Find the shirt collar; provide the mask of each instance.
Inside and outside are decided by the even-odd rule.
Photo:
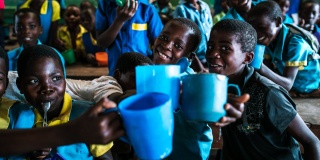
[[[47,12],[48,5],[48,1],[46,1],[48,0],[44,1],[42,7],[41,5],[40,14],[46,14]],[[26,2],[22,4],[20,8],[30,8],[29,5],[31,2],[31,0],[30,0],[26,1]]]
[[[70,117],[72,106],[72,100],[70,95],[66,93],[64,95],[63,106],[60,113],[58,117],[53,118],[52,120],[48,121],[48,126],[52,126],[62,124],[68,122]],[[43,118],[37,109],[34,109],[35,117],[35,122],[34,126],[37,127],[42,127],[43,122]]]

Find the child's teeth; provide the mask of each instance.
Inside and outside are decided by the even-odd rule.
[[[30,40],[30,38],[25,38],[25,40]]]

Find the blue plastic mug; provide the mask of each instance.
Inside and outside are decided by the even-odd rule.
[[[228,84],[228,77],[219,74],[211,73],[209,74],[198,74],[186,75],[181,77],[182,81],[182,103],[181,110],[183,115],[186,120],[194,121],[209,122],[218,122],[222,117],[226,115],[226,110],[223,108],[227,101],[228,87],[231,87],[235,89],[237,93],[235,94],[239,95],[241,94],[238,86],[234,84]]]
[[[137,66],[135,72],[136,70],[136,88],[137,94],[149,92],[158,92],[167,94],[171,97],[173,110],[176,110],[178,107],[180,91],[180,66],[178,65],[154,65],[150,66]]]
[[[263,45],[261,45],[257,44],[254,51],[254,57],[252,61],[249,65],[256,69],[260,69],[261,65],[263,61],[264,57],[265,46]]]
[[[118,109],[123,120],[123,122],[127,136],[122,137],[121,139],[127,139],[132,146],[137,156],[141,159],[162,159],[166,157],[171,153],[172,149],[172,141],[173,137],[174,121],[170,98],[167,94],[151,92],[149,93],[137,94],[127,98],[120,102],[118,106]]]

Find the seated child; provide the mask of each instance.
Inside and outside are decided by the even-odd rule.
[[[104,49],[101,48],[97,46],[96,36],[95,29],[95,8],[90,8],[82,10],[81,11],[80,15],[81,19],[81,23],[83,27],[87,30],[82,36],[82,40],[85,48],[86,54],[86,60],[93,65],[97,66],[98,64],[98,63],[95,57],[95,53],[98,52],[104,52]]]
[[[98,143],[104,143],[109,142],[122,135],[124,132],[120,122],[120,116],[115,116],[115,113],[110,113],[101,115],[101,108],[107,108],[116,107],[116,105],[110,101],[104,99],[97,104],[93,106],[80,117],[72,121],[59,126],[42,128],[43,129],[6,130],[9,126],[9,124],[19,126],[19,123],[15,124],[15,122],[23,122],[18,119],[8,118],[11,117],[24,117],[24,114],[32,115],[33,111],[29,106],[16,101],[6,99],[2,97],[5,91],[8,81],[7,75],[8,73],[8,60],[7,53],[0,46],[0,95],[1,99],[0,104],[0,132],[1,136],[0,143],[0,156],[9,156],[11,155],[25,153],[29,151],[44,147],[52,147],[62,145],[68,145],[73,143],[86,142],[87,144]],[[29,145],[31,141],[33,145]]]
[[[80,16],[80,8],[74,5],[69,5],[66,9],[65,11],[64,18],[66,26],[63,26],[58,29],[58,39],[61,43],[59,47],[56,48],[61,52],[63,52],[67,50],[73,50],[75,56],[76,62],[84,62],[86,59],[86,53],[82,38],[82,36],[87,30],[79,23],[81,23]]]
[[[58,2],[54,0],[27,0],[17,4],[17,10],[24,8],[29,8],[33,9],[40,15],[41,21],[41,25],[43,28],[43,34],[41,34],[39,38],[42,43],[55,47],[56,46],[52,46],[57,42],[57,37],[58,23],[60,19],[60,6]]]
[[[319,33],[320,31],[320,29],[316,22],[319,18],[319,12],[320,6],[318,2],[314,0],[305,0],[307,1],[302,1],[300,5],[299,15],[300,21],[299,26],[305,29],[310,32],[314,35],[319,39],[320,39]],[[320,42],[318,39],[319,43],[320,43]]]
[[[282,13],[278,4],[273,1],[263,1],[250,10],[248,21],[256,30],[258,35],[258,43],[267,46],[265,50],[265,59],[259,71],[261,75],[265,76],[274,82],[280,85],[289,91],[290,89],[293,93],[292,96],[297,95],[305,97],[320,97],[320,59],[318,54],[314,52],[309,44],[299,35],[294,35],[289,41],[288,45],[284,45],[289,32],[289,28],[282,24]],[[276,65],[276,71],[269,69]]]
[[[43,31],[39,14],[34,10],[30,8],[24,8],[17,10],[14,14],[14,27],[15,31],[17,34],[17,38],[20,44],[20,47],[12,50],[8,52],[9,62],[9,68],[7,68],[11,71],[16,71],[17,69],[17,60],[24,49],[29,47],[42,44],[39,38]],[[64,59],[60,53],[58,53],[62,61],[64,67]]]
[[[289,15],[287,13],[289,9],[290,5],[290,0],[275,0],[275,3],[276,1],[279,5],[281,9],[283,18],[283,23],[288,23],[293,24],[294,22],[293,18]]]
[[[50,107],[47,113],[47,120],[49,126],[57,125],[65,123],[77,117],[85,112],[93,104],[89,102],[73,100],[65,91],[66,84],[64,76],[64,69],[62,66],[61,60],[55,51],[51,47],[43,45],[37,45],[25,49],[22,53],[18,60],[18,72],[17,85],[20,91],[25,97],[29,104],[33,106],[34,114],[27,116],[19,116],[19,120],[25,123],[17,124],[11,128],[33,128],[42,127],[45,122],[44,118],[44,113],[43,104],[49,102]],[[78,159],[98,157],[113,157],[109,151],[113,144],[111,143],[104,145],[88,145],[81,143],[71,145],[55,147],[57,148],[51,150],[51,149],[39,151],[35,151],[30,154],[30,158],[41,157],[51,157],[57,154],[66,159]]]
[[[230,83],[239,85],[242,93],[247,93],[252,97],[249,101],[245,103],[245,110],[240,118],[236,122],[222,128],[223,143],[222,154],[222,159],[228,159],[232,160],[237,159],[302,159],[301,153],[298,141],[303,145],[306,159],[320,159],[320,141],[311,131],[306,125],[295,109],[295,104],[285,89],[264,77],[247,64],[251,62],[254,56],[254,51],[257,40],[257,34],[254,28],[243,20],[223,20],[217,23],[212,29],[206,53],[206,57],[209,64],[209,69],[210,73],[216,73],[228,76]]]

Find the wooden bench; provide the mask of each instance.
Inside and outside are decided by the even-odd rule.
[[[104,75],[104,76],[108,75],[109,72],[108,67],[96,67],[89,64],[74,64],[70,65],[67,65],[66,68],[67,78],[77,79],[84,80],[91,80],[95,78],[97,78]]]

